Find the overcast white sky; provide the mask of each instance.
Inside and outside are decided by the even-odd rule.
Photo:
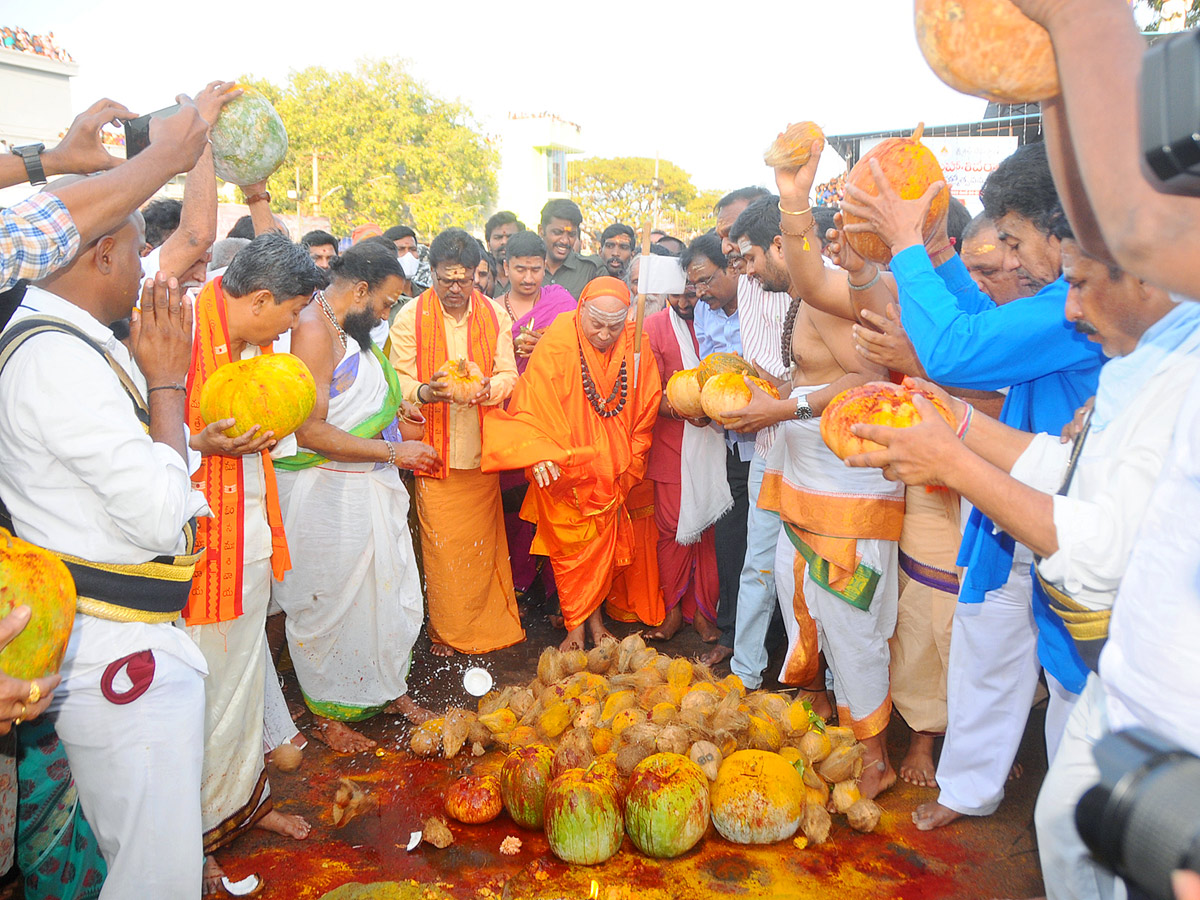
[[[54,35],[82,66],[72,88],[76,111],[105,94],[142,113],[170,104],[177,91],[194,92],[212,79],[251,74],[281,82],[290,70],[315,65],[349,69],[361,57],[401,56],[436,95],[464,100],[484,125],[515,112],[551,111],[584,127],[584,145],[591,156],[663,156],[688,170],[700,188],[727,189],[771,178],[761,161],[763,149],[788,122],[812,118],[830,134],[973,121],[983,115],[984,101],[953,92],[932,75],[915,44],[910,0],[786,0],[716,4],[710,0],[608,3],[441,0],[437,2],[266,2],[134,4],[92,0],[4,0],[0,12],[3,24]]]

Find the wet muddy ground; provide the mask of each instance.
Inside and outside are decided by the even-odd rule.
[[[442,813],[442,791],[452,779],[474,767],[498,765],[499,755],[422,760],[406,753],[411,726],[397,716],[384,715],[362,724],[360,730],[378,742],[378,750],[352,756],[336,754],[311,739],[300,770],[289,775],[270,769],[276,808],[306,817],[314,828],[307,841],[297,842],[256,830],[218,855],[232,881],[257,873],[264,882],[258,897],[285,900],[466,900],[470,898],[640,900],[680,900],[707,897],[768,898],[1024,898],[1042,894],[1032,819],[1037,789],[1045,770],[1041,709],[1034,710],[1019,754],[1025,775],[1012,783],[998,813],[985,819],[965,819],[934,833],[920,833],[910,821],[912,809],[936,796],[936,791],[899,783],[878,799],[885,813],[878,831],[867,836],[850,830],[839,816],[828,843],[800,850],[790,842],[751,848],[726,842],[711,828],[694,850],[677,860],[659,861],[642,856],[627,840],[618,856],[596,867],[568,866],[552,856],[542,833],[522,831],[505,815],[485,826],[450,825],[456,841],[443,851],[423,843],[411,852],[405,848],[426,817]],[[525,643],[481,657],[434,658],[424,634],[418,643],[410,679],[411,694],[422,706],[440,711],[447,706],[475,706],[462,686],[462,671],[476,664],[489,670],[498,685],[526,683],[534,676],[539,652],[559,639],[540,608],[522,609],[528,636]],[[303,705],[282,640],[282,617],[273,617],[268,628],[287,698],[298,726],[307,733],[312,719]],[[332,823],[333,798],[340,778],[349,778],[369,793],[369,809],[339,828]],[[688,626],[660,651],[692,657],[706,649]],[[897,717],[888,735],[894,764],[903,756],[908,734]],[[510,834],[521,838],[520,852],[510,856],[499,853],[500,843]],[[0,900],[18,900],[22,893],[10,880],[0,891]],[[614,623],[612,630],[620,637],[633,629]]]
[[[694,851],[677,860],[663,861],[643,857],[627,840],[615,858],[596,867],[568,866],[555,859],[541,833],[521,831],[505,815],[485,826],[450,825],[456,842],[443,851],[423,843],[410,853],[405,847],[426,816],[442,813],[442,790],[454,778],[474,767],[498,764],[498,753],[475,759],[464,753],[452,760],[416,760],[405,751],[410,727],[396,716],[379,716],[361,729],[380,744],[376,752],[342,757],[311,741],[300,771],[289,775],[272,771],[273,790],[281,810],[306,816],[314,827],[309,840],[299,843],[257,832],[221,854],[231,879],[255,873],[265,880],[262,896],[306,900],[398,900],[402,898],[578,898],[659,900],[707,897],[774,898],[948,898],[1031,897],[1042,893],[1032,821],[1033,803],[1046,765],[1041,734],[1043,715],[1039,708],[1031,717],[1019,759],[1025,775],[1011,784],[1001,811],[989,818],[964,820],[935,833],[920,833],[910,821],[911,810],[937,793],[900,782],[879,799],[885,815],[878,831],[865,836],[837,823],[826,845],[800,850],[790,842],[751,848],[724,841],[712,828]],[[413,698],[429,709],[475,704],[463,689],[461,673],[473,664],[488,668],[498,685],[524,683],[534,676],[540,649],[557,639],[541,608],[523,609],[528,636],[526,643],[481,657],[435,658],[423,636],[418,646],[410,681]],[[351,778],[370,793],[373,807],[341,828],[334,828],[331,815],[333,795],[341,777]],[[687,626],[660,651],[694,657],[707,648]],[[308,722],[284,653],[280,668],[289,700],[302,730]],[[894,762],[902,757],[908,734],[898,718],[888,733]],[[511,834],[523,842],[517,856],[500,855],[500,843]],[[621,637],[632,629],[615,623],[611,629]]]

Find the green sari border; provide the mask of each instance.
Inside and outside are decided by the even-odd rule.
[[[376,414],[346,432],[354,436],[367,439],[375,437],[394,421],[403,398],[398,376],[394,368],[375,343],[371,342],[369,349],[382,366],[388,386],[388,391],[381,409]],[[292,456],[273,460],[275,468],[287,471],[297,471],[321,465],[330,460],[314,452],[299,452]]]
[[[839,591],[831,587],[829,581],[830,564],[813,551],[796,532],[793,526],[784,522],[785,531],[796,550],[804,557],[809,568],[810,577],[820,587],[858,609],[868,612],[882,574],[860,563],[845,590]]]

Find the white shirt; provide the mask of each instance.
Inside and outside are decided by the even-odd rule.
[[[1125,576],[1117,596],[1107,642],[1100,658],[1100,674],[1107,696],[1110,724],[1113,731],[1141,725],[1180,743],[1192,753],[1200,755],[1200,526],[1195,518],[1200,507],[1200,379],[1194,376],[1189,387],[1177,379],[1175,389],[1184,396],[1180,414],[1174,421],[1174,437],[1131,554]]]
[[[14,355],[0,376],[0,492],[22,537],[40,546],[99,562],[132,564],[183,551],[182,527],[190,517],[208,512],[203,496],[191,488],[188,467],[174,448],[151,440],[134,413],[133,404],[103,357],[72,336],[52,333],[37,336]],[[11,320],[13,324],[37,312],[70,321],[109,352],[144,393],[147,384],[124,347],[106,326],[78,306],[32,285]]]
[[[11,359],[0,375],[0,495],[8,506],[19,536],[41,546],[93,561],[132,564],[184,550],[183,527],[190,517],[208,513],[203,496],[191,488],[188,467],[175,450],[150,438],[135,415],[131,401],[104,358],[71,335],[52,333],[31,338]],[[72,679],[131,653],[149,649],[166,651],[206,674],[204,658],[185,633],[168,624],[120,623],[78,614],[63,663],[61,694],[70,690]],[[144,392],[146,381],[123,346],[104,325],[78,306],[31,285],[12,320],[13,324],[36,312],[67,320],[105,347]]]
[[[1174,424],[1183,399],[1182,385],[1189,383],[1200,368],[1200,358],[1180,357],[1179,361],[1149,379],[1133,401],[1103,430],[1092,429],[1087,437],[1067,496],[1054,496],[1053,511],[1059,550],[1039,564],[1041,575],[1083,605],[1095,610],[1111,608],[1128,566],[1133,545],[1169,448]],[[1047,493],[1056,494],[1062,485],[1072,445],[1062,443],[1057,435],[1038,434],[1013,466],[1012,477]]]
[[[790,381],[790,367],[784,365],[782,354],[783,327],[792,298],[785,292],[766,291],[759,281],[744,275],[739,277],[737,287],[743,357],[749,362],[756,363],[775,378]],[[755,454],[765,459],[778,431],[778,424],[761,430],[755,435]],[[785,388],[790,391],[790,382]]]

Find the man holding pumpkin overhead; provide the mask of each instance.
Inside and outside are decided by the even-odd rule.
[[[788,414],[769,451],[758,506],[778,512],[783,524],[777,539],[774,573],[790,645],[779,680],[813,690],[824,700],[824,679],[819,679],[818,647],[823,650],[834,680],[841,724],[850,726],[866,748],[861,786],[863,796],[873,798],[897,778],[888,758],[884,734],[891,715],[888,639],[894,630],[897,613],[897,545],[904,508],[902,490],[873,472],[868,479],[846,469],[821,438],[820,418],[827,404],[842,391],[885,376],[885,371],[863,360],[854,349],[850,322],[811,308],[801,300],[790,311],[785,336],[793,386],[788,400],[773,401],[758,389],[751,391],[758,402],[740,412],[743,427],[769,426]],[[781,210],[777,198],[768,197],[752,202],[731,226],[730,236],[739,246],[749,274],[769,290],[794,290],[783,256]]]
[[[254,825],[302,840],[310,828],[304,820],[272,810],[262,752],[266,644],[264,630],[272,576],[279,581],[290,566],[271,456],[275,436],[255,425],[235,439],[223,433],[234,424],[233,418],[206,424],[199,409],[204,384],[222,365],[272,352],[269,345],[292,326],[326,278],[303,247],[275,233],[261,235],[236,255],[225,273],[206,285],[196,303],[196,326],[191,368],[186,381],[191,447],[202,454],[202,462],[192,481],[204,494],[213,515],[200,520],[197,543],[208,549],[197,569],[184,619],[189,633],[208,661],[202,806],[206,853],[205,888],[212,888],[222,874],[211,853]],[[282,456],[295,444],[290,435],[275,451]]]
[[[632,488],[641,482],[663,391],[648,339],[635,349],[629,289],[615,277],[604,276],[591,280],[582,290],[579,310],[558,316],[540,340],[506,410],[494,413],[484,440],[482,464],[486,472],[527,468],[531,483],[521,514],[538,526],[532,552],[550,556],[567,633],[560,649],[584,649],[584,626],[595,643],[607,635],[600,606],[607,600],[651,625],[662,623],[664,611],[657,579],[625,578],[637,558],[653,561],[655,543],[635,547],[635,530],[625,503]]]
[[[393,249],[364,240],[330,264],[331,284],[305,311],[292,333],[291,350],[308,365],[318,388],[314,410],[295,434],[303,452],[277,461],[281,507],[294,566],[272,594],[287,614],[288,644],[305,702],[316,718],[317,735],[339,753],[371,749],[376,744],[343,723],[361,721],[387,710],[421,722],[427,714],[408,697],[406,680],[411,651],[424,619],[421,589],[409,528],[409,496],[397,469],[429,469],[439,464],[435,450],[420,440],[424,424],[416,410],[404,401],[396,373],[370,335],[387,316],[407,282]]]
[[[463,229],[452,228],[436,236],[428,251],[434,285],[399,311],[390,330],[391,356],[405,399],[423,405],[424,439],[437,452],[441,463],[431,471],[418,473],[416,495],[429,613],[429,628],[434,654],[485,653],[524,640],[513,588],[498,475],[480,469],[482,443],[497,405],[507,399],[517,379],[511,319],[503,307],[474,289],[473,274],[480,261],[479,243]]]

